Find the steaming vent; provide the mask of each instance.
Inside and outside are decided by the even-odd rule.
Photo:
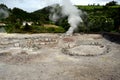
[[[51,13],[49,17],[52,21],[56,22],[57,21],[61,18],[68,17],[68,22],[70,25],[70,27],[66,33],[68,35],[72,35],[77,28],[79,24],[80,26],[80,23],[83,23],[83,19],[80,17],[84,14],[83,13],[80,9],[76,9],[78,8],[73,5],[72,4],[70,1],[71,0],[62,0],[62,4],[60,9],[59,6],[59,4],[57,4],[53,5],[51,10],[50,11]]]

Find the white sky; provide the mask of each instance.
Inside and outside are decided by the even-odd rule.
[[[17,7],[29,12],[31,12],[42,8],[48,5],[49,5],[57,3],[61,3],[62,0],[0,0],[0,5],[1,3],[5,4],[10,8]],[[113,0],[71,0],[72,3],[76,5],[84,5],[93,4],[93,3],[97,4],[100,3],[98,4],[103,5]],[[117,1],[120,5],[120,0],[114,0]]]

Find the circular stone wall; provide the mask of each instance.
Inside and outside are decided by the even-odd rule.
[[[97,44],[95,43],[91,44],[93,43],[87,43],[83,42],[86,44],[80,44],[76,46],[69,48],[71,47],[67,47],[62,49],[62,53],[72,56],[95,56],[102,55],[109,52],[109,47],[105,45],[98,43]]]

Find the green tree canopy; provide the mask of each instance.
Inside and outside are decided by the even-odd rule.
[[[113,0],[114,1],[111,1],[107,3],[106,2],[106,6],[116,6],[117,4],[117,2]]]

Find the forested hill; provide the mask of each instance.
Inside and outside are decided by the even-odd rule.
[[[67,17],[63,18],[62,18],[58,21],[56,23],[52,22],[49,18],[50,10],[51,7],[49,6],[40,10],[39,10],[29,13],[21,9],[17,8],[9,9],[6,5],[2,4],[0,4],[0,10],[2,9],[6,11],[0,12],[0,23],[5,23],[8,25],[4,28],[8,31],[6,32],[30,32],[28,31],[37,32],[42,32],[37,30],[44,30],[43,28],[44,24],[56,25],[63,29],[62,30],[60,32],[64,32],[65,31],[69,28],[69,24],[67,22]],[[87,22],[84,22],[84,25],[80,25],[78,31],[81,32],[120,32],[120,5],[117,4],[113,2],[110,2],[103,6],[97,5],[80,6],[77,5],[78,9],[82,9],[80,10],[87,12]],[[33,23],[32,26],[28,26],[28,25],[24,27],[23,25],[22,25],[24,21],[28,22],[32,22]],[[6,16],[5,13],[7,12],[9,13],[9,17],[5,18],[2,16]],[[50,29],[50,32],[54,31],[56,29]],[[58,29],[57,31],[58,33],[60,31]],[[43,32],[47,32],[46,30]],[[60,7],[59,5],[58,7]],[[49,30],[48,31],[49,33]]]

